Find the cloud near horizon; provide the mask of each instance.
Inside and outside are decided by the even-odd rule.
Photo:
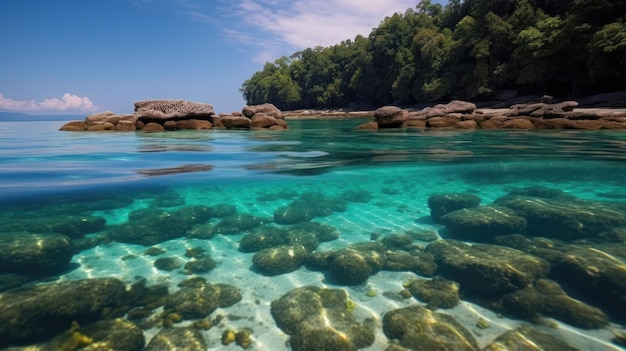
[[[81,97],[66,92],[61,98],[54,98],[44,99],[43,101],[27,100],[16,100],[5,98],[0,92],[0,111],[23,112],[37,112],[41,113],[52,112],[95,112],[100,108],[91,101],[88,97]]]
[[[386,16],[390,16],[397,12],[404,13],[407,9],[415,7],[415,0],[310,0],[306,1],[276,0],[221,0],[223,4],[222,11],[230,16],[237,17],[238,28],[224,28],[224,34],[231,40],[250,46],[254,46],[258,51],[254,58],[255,62],[262,63],[275,60],[283,55],[288,55],[297,51],[318,46],[332,46],[348,39],[353,39],[358,35],[367,36]]]

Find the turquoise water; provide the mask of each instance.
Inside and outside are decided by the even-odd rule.
[[[626,201],[626,134],[618,131],[511,131],[401,130],[359,131],[354,128],[364,120],[290,120],[288,131],[244,131],[222,130],[155,133],[74,133],[57,131],[62,122],[0,122],[0,203],[4,224],[11,218],[61,218],[72,215],[104,217],[107,226],[85,237],[95,237],[129,221],[129,214],[138,209],[155,209],[172,212],[193,205],[233,205],[238,214],[249,214],[263,219],[265,225],[288,226],[273,222],[275,211],[291,204],[298,196],[311,193],[336,199],[358,191],[365,199],[345,199],[345,208],[314,216],[313,221],[334,227],[340,234],[339,239],[321,243],[315,251],[336,250],[358,242],[370,242],[393,234],[430,233],[442,239],[450,238],[444,226],[431,220],[428,198],[435,193],[470,193],[479,197],[484,206],[518,188],[539,187],[559,190],[589,204],[608,204],[623,212]],[[397,299],[405,281],[419,277],[414,272],[381,270],[371,275],[364,284],[338,284],[321,272],[302,266],[292,272],[271,276],[253,269],[252,254],[237,250],[241,238],[259,228],[245,228],[233,233],[219,233],[208,240],[181,234],[172,239],[150,244],[103,242],[74,253],[69,270],[44,279],[46,283],[112,276],[130,284],[143,276],[149,285],[165,283],[174,291],[178,282],[190,277],[176,270],[170,272],[154,268],[155,257],[142,254],[151,246],[165,249],[167,255],[188,263],[185,250],[200,247],[218,263],[210,272],[195,274],[213,282],[233,285],[241,290],[242,302],[218,311],[225,316],[219,326],[203,332],[211,350],[225,348],[219,340],[225,328],[252,328],[255,349],[285,349],[289,336],[278,329],[269,313],[269,304],[292,289],[307,285],[345,289],[358,306],[354,312],[358,320],[372,319],[380,321],[375,329],[376,341],[366,350],[384,349],[389,343],[380,326],[383,314],[395,308],[424,303],[415,298]],[[470,330],[483,348],[504,331],[532,322],[523,317],[504,315],[462,294],[463,302],[455,308],[437,310],[452,315]],[[615,333],[623,332],[625,317],[606,306],[599,306],[610,318],[610,325],[589,330],[549,316],[545,317],[555,322],[535,324],[536,328],[582,349],[616,350],[620,347],[611,342]],[[607,242],[612,248],[611,257],[624,272],[625,235],[607,241],[591,238],[584,244],[606,253]],[[560,284],[573,297],[595,307],[598,299]],[[144,329],[147,342],[161,328],[153,326]],[[481,318],[489,321],[489,329],[476,328],[476,321]],[[417,238],[414,243],[423,247],[430,242]]]

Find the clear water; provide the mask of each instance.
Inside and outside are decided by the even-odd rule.
[[[275,210],[293,200],[271,196],[289,190],[300,194],[313,191],[337,197],[347,190],[366,190],[373,198],[367,203],[349,203],[346,211],[314,219],[336,227],[341,233],[340,239],[320,245],[319,250],[333,249],[357,242],[369,241],[372,234],[400,234],[413,230],[438,232],[442,227],[429,221],[428,197],[433,193],[470,192],[482,197],[482,204],[488,204],[515,188],[541,186],[562,190],[581,199],[626,203],[626,134],[619,131],[509,131],[403,130],[359,131],[354,128],[364,120],[348,120],[290,120],[288,131],[185,131],[161,133],[74,133],[57,131],[62,122],[0,122],[0,202],[3,214],[26,212],[36,218],[39,210],[47,216],[56,211],[86,213],[75,209],[105,200],[137,195],[133,200],[119,206],[88,206],[90,214],[105,217],[108,225],[124,223],[132,210],[152,206],[165,194],[174,195],[178,202],[172,206],[231,204],[240,212],[271,218]],[[380,320],[385,311],[421,302],[414,299],[400,300],[387,297],[402,290],[402,282],[418,276],[409,272],[378,272],[365,285],[351,287],[337,286],[326,281],[323,274],[303,269],[270,278],[250,270],[252,254],[237,251],[243,233],[206,240],[182,238],[156,244],[167,251],[167,255],[184,258],[185,248],[202,247],[218,262],[217,268],[203,275],[210,282],[232,284],[242,289],[243,301],[220,312],[227,316],[222,326],[204,333],[212,349],[220,349],[219,337],[226,326],[253,328],[256,349],[283,349],[288,337],[276,328],[269,312],[269,303],[297,286],[312,285],[346,289],[358,306],[355,312],[356,317]],[[159,271],[153,267],[154,257],[144,256],[145,246],[112,242],[77,253],[73,258],[74,268],[57,279],[68,280],[96,277],[117,277],[130,284],[139,276],[146,277],[150,284],[167,282],[176,290],[176,283],[189,277],[178,272]],[[440,310],[454,316],[473,332],[482,348],[503,332],[526,322],[500,316],[469,301],[449,310]],[[537,326],[540,330],[553,334],[582,349],[616,350],[620,347],[610,343],[613,333],[624,328],[617,321],[600,330],[582,330],[558,321],[560,328]],[[387,341],[380,327],[372,350],[385,349]],[[483,330],[476,327],[478,318],[489,320],[490,328]],[[158,330],[147,330],[148,339]],[[121,259],[132,254],[134,259]]]

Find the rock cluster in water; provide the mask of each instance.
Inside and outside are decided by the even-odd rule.
[[[141,130],[147,132],[156,132],[191,129],[211,129],[215,128],[238,129],[265,128],[274,130],[287,129],[287,125],[280,110],[271,104],[266,104],[244,107],[241,112],[217,115],[214,111],[213,106],[208,104],[183,100],[146,100],[135,102],[134,114],[115,114],[109,111],[94,114],[86,117],[85,121],[70,121],[63,125],[59,130],[68,131],[132,131]]]
[[[626,238],[626,207],[625,203],[584,200],[557,189],[532,187],[514,189],[489,204],[473,193],[433,193],[428,200],[432,221],[442,226],[440,237],[413,232],[372,235],[371,240],[342,246],[337,242],[341,233],[333,226],[314,221],[375,198],[371,191],[350,188],[337,197],[321,192],[282,192],[263,196],[260,201],[285,200],[271,216],[260,217],[240,212],[231,204],[189,205],[175,192],[160,189],[157,196],[139,191],[118,196],[108,195],[79,202],[52,200],[47,206],[26,204],[0,214],[0,305],[0,347],[38,342],[46,350],[108,349],[123,350],[160,350],[169,347],[185,350],[205,350],[210,345],[201,332],[221,322],[215,310],[235,305],[243,298],[240,287],[212,283],[202,276],[220,264],[199,247],[191,247],[178,256],[154,245],[176,238],[210,240],[220,234],[238,242],[241,255],[251,261],[251,270],[269,277],[303,269],[323,272],[326,284],[363,287],[376,272],[399,271],[416,273],[416,278],[401,283],[404,290],[384,293],[410,305],[387,310],[382,317],[382,325],[358,317],[346,290],[308,286],[293,289],[272,302],[269,308],[277,328],[289,336],[292,350],[356,350],[374,344],[378,327],[389,341],[387,351],[433,349],[479,350],[472,328],[446,313],[464,298],[501,314],[535,323],[544,323],[548,317],[582,329],[604,328],[612,321],[623,322],[626,308],[626,269],[623,261]],[[68,270],[72,254],[113,240],[147,246],[143,257],[154,261],[155,268],[192,276],[172,290],[165,284],[149,286],[140,277],[130,286],[114,277],[31,285],[24,283],[41,278],[49,278]],[[525,325],[497,336],[482,350],[497,350],[531,342],[541,349],[572,350],[565,342]],[[125,208],[138,198],[145,200],[149,207],[132,211],[122,223],[110,224],[92,212]],[[236,343],[244,349],[254,344],[254,330],[223,330],[222,344]],[[142,329],[162,328],[147,344]],[[321,243],[334,242],[334,249],[319,249]],[[130,255],[119,258],[123,261],[138,258]],[[38,220],[34,218],[47,218],[48,225]]]
[[[551,104],[542,102],[513,105],[507,109],[479,110],[474,103],[464,101],[454,100],[447,104],[441,104],[418,111],[411,111],[392,106],[381,107],[374,112],[374,121],[362,124],[357,128],[362,129],[403,128],[436,128],[473,129],[520,129],[524,130],[539,129],[587,129],[591,130],[604,129],[626,129],[626,112],[597,111],[581,109],[575,110],[578,105],[577,101],[565,101]]]

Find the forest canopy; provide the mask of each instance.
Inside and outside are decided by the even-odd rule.
[[[343,107],[352,104],[379,106],[393,104],[406,105],[455,98],[469,100],[489,99],[500,90],[513,89],[521,93],[569,97],[624,89],[626,80],[626,0],[450,0],[446,6],[423,0],[413,9],[387,17],[366,37],[360,35],[329,47],[309,48],[267,64],[242,84],[241,91],[248,104],[272,103],[282,109]]]

